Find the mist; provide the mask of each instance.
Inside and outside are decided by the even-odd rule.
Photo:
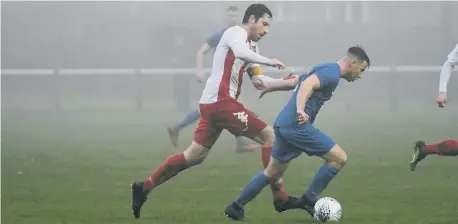
[[[205,84],[196,81],[196,52],[209,36],[226,26],[226,7],[236,4],[242,14],[250,2],[61,2],[9,2],[1,2],[1,25],[2,169],[3,182],[10,181],[3,189],[13,198],[3,199],[14,203],[19,190],[32,185],[36,186],[35,193],[46,187],[38,184],[42,179],[28,179],[26,175],[46,178],[64,164],[73,164],[70,170],[80,170],[75,175],[82,180],[87,172],[99,176],[107,175],[129,159],[127,167],[138,169],[136,174],[118,172],[120,186],[128,185],[131,179],[147,176],[164,159],[175,152],[185,150],[192,139],[195,123],[181,132],[178,149],[172,148],[166,131],[167,127],[179,123],[187,113],[196,109]],[[264,2],[273,12],[273,22],[268,33],[259,43],[261,55],[281,60],[288,67],[286,72],[263,67],[264,74],[277,78],[284,77],[292,68],[299,74],[306,72],[312,65],[338,61],[350,46],[358,45],[363,47],[371,59],[371,66],[358,81],[351,83],[342,80],[332,99],[325,104],[315,124],[355,155],[386,161],[396,157],[408,161],[413,144],[417,139],[431,142],[458,137],[458,79],[455,71],[448,86],[449,103],[445,109],[438,108],[436,100],[438,94],[440,70],[448,55],[458,42],[458,2],[296,2]],[[289,99],[292,92],[268,93],[263,99],[245,76],[240,100],[270,125]],[[249,159],[225,160],[235,146],[234,137],[225,132],[214,148],[229,148],[216,151],[207,166],[218,167],[220,159],[228,164],[248,163]],[[5,219],[19,223],[32,223],[31,219],[20,216],[20,209],[10,206]],[[241,168],[248,177],[257,172],[254,164],[252,168]],[[59,223],[67,218],[57,219],[39,218],[44,223]],[[205,56],[205,68],[211,68],[212,51]],[[443,164],[437,159],[434,164],[457,168],[456,161]],[[67,180],[66,174],[47,181],[60,182]],[[113,152],[106,160],[97,150]],[[381,148],[389,151],[389,156],[380,154]],[[40,173],[27,173],[27,169],[44,171]],[[365,164],[362,159],[354,159],[355,163]],[[126,192],[116,192],[126,197],[131,196]],[[81,182],[90,186],[95,181]],[[243,187],[244,179],[235,187]],[[96,186],[87,187],[96,193]],[[257,153],[252,160],[259,162]],[[449,218],[457,215],[450,211]],[[345,196],[335,193],[345,201]],[[118,214],[113,207],[111,214]]]

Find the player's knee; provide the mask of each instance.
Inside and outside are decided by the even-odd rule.
[[[347,161],[347,156],[345,152],[343,152],[343,153],[337,156],[331,163],[333,163],[335,168],[341,169],[342,168],[346,165]]]
[[[335,145],[330,151],[327,155],[326,158],[328,164],[333,167],[339,169],[343,168],[346,165],[347,161],[347,155],[345,151],[337,145]]]
[[[331,166],[338,169],[342,169],[345,166],[346,162],[346,158],[344,159],[339,159],[331,161],[326,162]]]
[[[260,136],[261,140],[264,142],[264,146],[272,146],[274,141],[274,139],[275,137],[273,128],[271,126],[267,126],[261,131]]]
[[[209,149],[195,142],[192,142],[192,143],[184,153],[184,156],[189,165],[197,165],[203,162],[207,156],[209,152]]]
[[[288,163],[281,163],[272,157],[267,167],[264,171],[264,175],[268,178],[270,182],[274,183],[278,181],[281,177],[286,169],[288,165]]]
[[[269,182],[277,182],[280,177],[280,173],[278,171],[271,169],[265,169],[264,171],[264,175],[268,178]]]

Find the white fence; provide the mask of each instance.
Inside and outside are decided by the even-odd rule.
[[[173,74],[176,75],[194,75],[197,71],[193,68],[172,69],[170,68],[147,68],[135,69],[131,68],[119,69],[61,69],[58,68],[54,69],[1,69],[1,75],[130,75],[139,74],[157,76]],[[425,66],[374,66],[369,69],[368,72],[438,72],[442,69],[440,65],[427,65]],[[310,69],[311,66],[296,66],[292,67],[288,67],[288,70],[302,71]],[[279,71],[273,68],[265,68],[262,70],[266,73],[278,73]],[[205,71],[210,72],[209,67]]]
[[[136,69],[132,68],[120,69],[63,69],[57,68],[55,69],[2,69],[1,74],[4,76],[22,76],[26,75],[39,76],[51,76],[55,77],[72,76],[93,76],[97,75],[108,76],[114,75],[131,76],[138,76],[137,84],[133,84],[137,90],[137,93],[132,96],[135,102],[137,111],[143,109],[144,100],[141,91],[141,76],[169,76],[171,75],[194,76],[196,71],[194,68],[171,69],[169,68],[146,68]],[[441,65],[427,65],[425,66],[374,66],[369,68],[368,72],[373,73],[410,73],[410,75],[418,73],[426,73],[437,74],[437,83],[439,79],[439,73],[441,69]],[[390,75],[388,79],[393,79],[391,90],[387,93],[390,97],[391,106],[393,109],[397,109],[399,104],[397,94],[398,89],[402,87],[396,83],[396,75]],[[56,111],[61,109],[60,85],[57,81],[49,97],[53,102],[53,106]],[[264,73],[270,73],[271,76],[283,76],[285,72],[279,71],[273,68],[267,67],[263,68]],[[302,67],[298,66],[288,67],[287,71],[296,70],[298,73],[309,70],[311,66],[306,66]],[[207,73],[211,70],[207,68]],[[436,85],[435,83],[431,83],[431,85]]]

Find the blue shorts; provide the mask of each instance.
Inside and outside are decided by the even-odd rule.
[[[326,154],[335,146],[335,142],[331,138],[309,123],[302,125],[298,125],[291,127],[274,127],[275,135],[275,139],[272,152],[272,157],[283,162],[286,162],[298,157],[301,153],[305,153],[310,156],[322,156]]]

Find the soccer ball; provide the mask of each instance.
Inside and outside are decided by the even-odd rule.
[[[340,204],[336,199],[329,197],[326,197],[319,199],[316,203],[314,207],[315,212],[314,213],[314,219],[322,223],[330,221],[335,222],[339,221],[341,219],[342,215],[342,208]]]

